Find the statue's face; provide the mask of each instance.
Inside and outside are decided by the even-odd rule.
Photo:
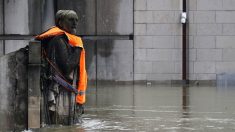
[[[68,14],[63,20],[62,19],[60,25],[62,29],[69,33],[76,35],[74,34],[76,34],[76,30],[78,23],[78,17],[76,13],[72,13]]]

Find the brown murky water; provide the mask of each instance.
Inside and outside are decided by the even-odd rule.
[[[228,88],[206,87],[190,87],[168,86],[146,86],[142,85],[130,86],[105,86],[100,86],[97,88],[90,88],[87,97],[86,112],[83,118],[83,123],[68,127],[64,126],[57,126],[49,128],[44,128],[39,131],[46,132],[52,131],[61,132],[67,131],[65,132],[108,131],[148,131],[171,132],[226,132],[235,132],[235,87]]]

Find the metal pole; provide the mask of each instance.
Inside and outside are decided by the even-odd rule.
[[[188,65],[187,59],[188,55],[187,57],[187,51],[188,53],[187,48],[187,27],[186,23],[188,22],[184,23],[183,22],[182,34],[183,32],[182,37],[182,73],[183,71],[182,76],[182,78],[183,82],[187,84],[188,82],[188,70],[187,70],[188,68],[187,63]],[[187,10],[187,0],[183,0],[183,12],[186,12]]]

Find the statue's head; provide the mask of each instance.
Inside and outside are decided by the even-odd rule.
[[[69,33],[74,34],[76,34],[76,30],[78,23],[78,17],[75,11],[71,10],[59,10],[56,14],[56,16],[55,20],[56,26],[57,26],[62,29]]]

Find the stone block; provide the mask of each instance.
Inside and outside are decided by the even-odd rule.
[[[132,81],[133,79],[133,57],[134,53],[133,48],[133,41],[131,40],[101,40],[97,41],[97,79],[103,80],[118,81]]]
[[[135,49],[134,54],[134,60],[142,60],[142,61],[146,60],[146,49]]]
[[[223,10],[235,10],[235,1],[233,0],[223,0]]]
[[[29,64],[41,64],[41,42],[39,41],[31,41],[29,45]]]
[[[134,19],[135,23],[153,23],[153,12],[151,11],[136,11],[134,12],[135,18],[134,16],[135,21]]]
[[[197,28],[198,24],[191,24],[190,22],[189,27],[190,31],[189,29],[189,35],[197,35]]]
[[[133,5],[133,0],[99,0],[95,2],[97,3],[96,12],[98,17],[96,17],[97,19],[97,26],[96,24],[97,34],[100,35],[128,35],[133,34]],[[89,9],[88,9],[86,10],[91,10]]]
[[[39,96],[30,96],[28,100],[28,105],[29,103],[28,107],[31,109],[38,109],[39,110],[40,109],[40,105],[41,97]]]
[[[134,10],[146,10],[147,8],[147,0],[135,0],[134,3],[135,1],[134,6]]]
[[[227,23],[235,23],[235,11],[217,11],[216,14],[216,23],[224,23],[222,24]]]
[[[182,61],[182,49],[172,49],[172,60],[177,61]]]
[[[235,35],[235,24],[223,24],[223,35]]]
[[[0,112],[0,116],[1,120],[0,127],[2,131],[7,131],[22,130],[26,129],[27,125],[27,93],[27,75],[27,65],[28,55],[27,57],[27,52],[24,48],[15,52],[10,53],[0,57],[0,106],[1,104]]]
[[[147,74],[147,81],[168,81],[171,80],[172,76],[172,74]],[[166,82],[163,83],[165,84]]]
[[[134,48],[146,48],[144,49],[148,48],[152,48],[153,43],[152,38],[152,36],[135,36],[134,38],[135,44]]]
[[[41,99],[40,101],[41,93],[41,82],[40,78],[41,66],[41,45],[39,41],[31,41],[29,45],[29,50],[28,57],[29,55],[28,66],[28,128],[40,128],[40,123],[41,125],[40,118],[40,105]]]
[[[194,72],[194,62],[190,61],[192,62],[189,62],[189,74],[195,73]]]
[[[174,29],[172,24],[147,24],[147,35],[173,35],[174,32],[176,32],[176,29]]]
[[[222,59],[222,49],[197,49],[197,61],[221,61]]]
[[[152,62],[146,61],[135,61],[134,64],[134,73],[138,74],[141,73],[141,74],[152,73]]]
[[[197,74],[196,77],[197,75],[197,80],[216,80],[216,74]]]
[[[7,54],[15,51],[20,49],[21,48],[26,47],[29,43],[29,41],[27,40],[5,40],[5,54]]]
[[[40,110],[38,109],[33,108],[29,108],[28,111],[28,116],[29,114],[28,119],[28,127],[31,128],[40,128]]]
[[[3,12],[0,12],[0,34],[3,34],[3,27],[4,29],[3,20],[4,20],[3,17]],[[4,9],[3,8],[3,3],[2,5],[3,2],[1,0],[0,6],[0,10]]]
[[[163,74],[167,73],[169,73],[167,74],[174,73],[175,63],[173,62],[153,62],[152,70],[153,68],[152,73],[159,73]]]
[[[180,23],[175,23],[177,24],[172,24],[172,28],[171,26],[173,32],[172,35],[174,36],[178,36],[182,35],[182,24]]]
[[[189,36],[188,39],[188,48],[190,48],[190,49],[195,47],[194,36]]]
[[[235,67],[234,69],[235,65],[235,62],[216,62],[216,72],[217,74],[224,73],[235,73]]]
[[[194,23],[194,12],[196,11],[189,11],[188,14],[188,20],[187,18],[188,23],[191,23],[189,24]],[[180,16],[179,15],[179,17],[180,17]]]
[[[182,62],[175,62],[175,68],[173,69],[175,69],[174,73],[179,73],[177,74],[181,73],[182,75]],[[194,73],[194,67],[193,69],[194,65],[194,62],[189,62],[189,73]]]
[[[223,61],[235,61],[235,49],[223,49],[223,56],[222,54],[223,58]]]
[[[208,48],[206,49],[215,48],[216,38],[217,37],[211,36],[195,36],[194,39],[194,47],[196,48],[203,49]]]
[[[174,11],[153,11],[153,23],[168,23],[166,24],[173,23],[178,23],[179,21],[178,17],[179,18],[178,16],[177,18],[178,11],[176,15],[176,12]]]
[[[135,73],[134,76],[134,81],[147,80],[147,74],[141,74],[137,73],[139,74]]]
[[[147,10],[179,10],[183,9],[181,7],[181,1],[179,0],[148,0],[147,3]]]
[[[146,60],[151,61],[170,61],[172,60],[173,50],[174,49],[147,49],[147,53]]]
[[[216,71],[216,63],[214,62],[210,62],[206,61],[208,62],[194,62],[194,73],[215,73]]]
[[[171,76],[171,80],[182,80],[182,74],[172,74]]]
[[[189,61],[196,61],[196,49],[189,49]]]
[[[152,39],[152,48],[161,48],[159,49],[164,48],[174,48],[174,37],[172,36],[153,36]]]
[[[182,36],[174,36],[174,48],[179,49],[183,48],[182,47]],[[190,44],[191,44],[191,43],[190,42]]]
[[[190,72],[189,76],[189,80],[197,80],[197,74],[192,73],[192,75]]]
[[[197,35],[222,35],[222,24],[198,24],[197,27]]]
[[[220,0],[197,0],[197,10],[222,10],[222,7],[223,3],[222,2],[224,1]]]
[[[1,57],[4,53],[4,44],[2,40],[0,40],[0,55]]]
[[[26,0],[22,0],[24,1],[10,1],[4,2],[5,20],[5,34],[29,34],[28,15],[28,1]]]
[[[216,48],[235,48],[235,43],[234,45],[235,40],[234,36],[217,36],[216,39]]]
[[[29,30],[30,34],[40,34],[42,31],[42,21],[46,20],[45,19],[44,17],[44,20],[41,19],[43,19],[42,15],[45,10],[45,8],[42,12],[42,8],[43,9],[41,5],[46,5],[43,1],[33,0],[29,0],[28,3],[29,7],[28,5],[28,12]],[[35,17],[36,16],[38,17]]]
[[[216,12],[214,11],[195,11],[194,14],[194,23],[215,23],[216,21],[216,14],[215,16]]]
[[[146,29],[147,31],[146,27],[146,24],[134,24],[134,34],[137,35],[146,35]]]
[[[197,0],[190,0],[188,1],[189,3],[189,8],[190,12],[192,10],[197,10]]]

